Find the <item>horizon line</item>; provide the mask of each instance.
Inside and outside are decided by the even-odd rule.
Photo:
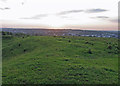
[[[100,30],[94,29],[73,29],[69,28],[71,29],[65,28],[26,28],[20,27],[22,28],[18,27],[14,28],[10,27],[6,27],[7,30],[8,29],[40,29],[53,30],[81,30],[94,31],[120,31],[119,29],[115,30],[104,30],[100,29],[102,30],[98,29]],[[6,28],[1,28],[1,29],[5,29]]]

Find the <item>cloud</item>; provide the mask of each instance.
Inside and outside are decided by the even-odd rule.
[[[11,8],[7,7],[3,7],[5,8],[0,8],[0,10],[9,10]]]
[[[103,20],[114,23],[120,23],[120,19],[116,18],[111,18],[107,16],[98,16],[94,17],[90,17],[90,18],[95,19],[99,19]]]
[[[98,13],[107,11],[109,10],[103,9],[97,8],[99,9],[89,9],[84,12],[89,13]]]
[[[94,17],[94,18],[97,18],[97,19],[104,19],[105,20],[113,23],[120,23],[120,19],[117,18],[110,18],[106,16],[98,16],[98,17]],[[93,17],[92,18],[93,18]]]
[[[40,15],[31,16],[33,17],[29,17],[19,18],[22,19],[40,19],[42,17],[47,17],[49,15],[45,14],[38,14]]]
[[[56,14],[59,15],[64,15],[74,13],[78,13],[82,12],[87,13],[98,13],[107,11],[109,10],[103,9],[97,8],[99,9],[94,9],[82,10],[75,10],[63,11],[59,13]]]
[[[104,16],[97,16],[95,17],[91,17],[89,18],[98,19],[108,19],[110,17]]]
[[[110,19],[109,21],[114,23],[118,23],[119,22],[120,24],[120,19],[114,18],[115,19]]]
[[[8,0],[0,0],[0,1],[5,2]]]
[[[2,8],[0,8],[0,10],[5,10]]]
[[[5,7],[4,9],[11,9],[9,7]]]
[[[95,18],[108,18],[110,17],[104,16],[98,16]]]
[[[68,11],[63,11],[57,14],[58,15],[64,15],[72,13],[79,13],[85,11],[83,10],[70,10]]]

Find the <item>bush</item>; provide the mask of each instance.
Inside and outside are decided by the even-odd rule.
[[[112,46],[110,44],[107,49],[112,49]]]
[[[92,52],[90,48],[88,51],[89,54],[92,54]]]
[[[5,39],[10,39],[14,36],[8,35],[3,35],[2,38]]]

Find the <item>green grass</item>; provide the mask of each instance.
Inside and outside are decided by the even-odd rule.
[[[118,40],[114,38],[106,38],[86,37],[74,37],[70,36],[62,37],[42,36],[29,36],[24,38],[22,37],[14,37],[10,36],[12,37],[3,37],[3,74],[2,76],[3,80],[3,84],[117,84],[118,82]]]

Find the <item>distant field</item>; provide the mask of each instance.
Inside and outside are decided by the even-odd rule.
[[[117,84],[118,82],[118,48],[119,50],[118,43],[118,39],[114,38],[106,38],[86,37],[82,37],[64,36],[66,37],[58,36],[33,36],[19,37],[7,36],[3,36],[3,74],[2,76],[3,80],[3,84]]]

